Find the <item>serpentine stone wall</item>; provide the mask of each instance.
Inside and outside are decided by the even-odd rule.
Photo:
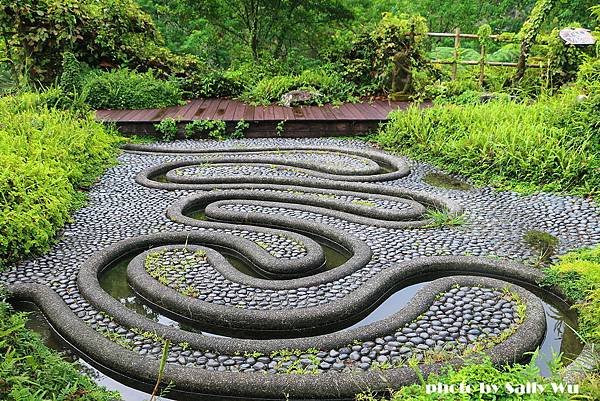
[[[222,396],[280,398],[350,398],[359,391],[389,389],[416,381],[416,374],[407,362],[418,361],[425,375],[448,363],[459,364],[468,350],[486,351],[497,364],[514,362],[539,345],[545,332],[545,317],[541,301],[525,288],[540,279],[540,271],[521,263],[534,255],[521,238],[527,230],[539,229],[559,237],[562,251],[600,242],[597,211],[587,200],[543,194],[526,197],[488,189],[450,190],[425,184],[422,177],[433,168],[352,141],[267,139],[220,142],[183,141],[151,145],[130,145],[120,157],[120,164],[108,171],[90,193],[90,204],[79,211],[49,254],[26,262],[1,275],[14,297],[35,302],[62,336],[99,364],[148,384],[155,380],[164,339],[171,341],[164,382],[173,381],[176,389]],[[401,287],[428,280],[406,304],[382,320],[359,327],[349,328]],[[146,314],[108,293],[101,279],[121,262],[126,264],[125,278],[144,307],[156,312]],[[432,211],[442,212],[450,218],[463,215],[464,226],[438,226],[432,219]],[[328,262],[323,243],[335,249],[344,259],[338,266]],[[253,269],[251,275],[232,262],[231,256]],[[157,312],[173,319],[166,325]]]

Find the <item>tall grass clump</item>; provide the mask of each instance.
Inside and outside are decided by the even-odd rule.
[[[70,212],[83,201],[81,189],[91,185],[99,174],[113,161],[120,138],[104,128],[102,124],[95,122],[91,114],[49,108],[46,104],[47,96],[30,93],[0,98],[0,197],[0,268],[47,248],[52,241],[55,233],[68,220]]]
[[[419,160],[430,162],[451,173],[458,173],[470,177],[474,182],[527,193],[540,190],[592,195],[598,194],[600,187],[600,127],[598,115],[600,111],[600,90],[589,94],[585,101],[577,100],[577,91],[572,89],[560,95],[541,99],[532,104],[519,103],[508,100],[470,105],[441,104],[427,109],[412,108],[390,114],[390,122],[376,135],[376,140],[387,149],[403,153]]]

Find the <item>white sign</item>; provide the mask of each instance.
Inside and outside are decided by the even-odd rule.
[[[591,34],[590,30],[582,28],[567,28],[560,30],[559,35],[567,44],[578,45],[591,45],[595,44],[596,40]]]

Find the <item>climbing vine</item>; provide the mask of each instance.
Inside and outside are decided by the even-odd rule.
[[[519,37],[521,41],[520,53],[517,65],[517,69],[515,74],[509,82],[511,85],[520,81],[525,74],[527,62],[531,49],[537,37],[543,22],[548,13],[552,10],[555,2],[554,0],[538,0],[535,5],[529,17],[523,25],[519,33]]]

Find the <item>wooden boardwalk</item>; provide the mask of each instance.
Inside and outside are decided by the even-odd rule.
[[[236,100],[226,99],[197,99],[189,101],[184,105],[157,109],[131,110],[97,110],[96,119],[103,122],[113,123],[125,134],[154,134],[153,124],[167,118],[171,118],[179,121],[181,125],[194,120],[208,119],[225,121],[231,129],[241,119],[251,124],[247,133],[248,137],[271,136],[275,133],[275,127],[284,120],[285,136],[309,136],[352,135],[369,132],[387,119],[388,112],[407,108],[410,103],[379,100],[361,103],[346,103],[339,106],[330,105],[285,107],[277,105],[261,106],[252,106]]]

